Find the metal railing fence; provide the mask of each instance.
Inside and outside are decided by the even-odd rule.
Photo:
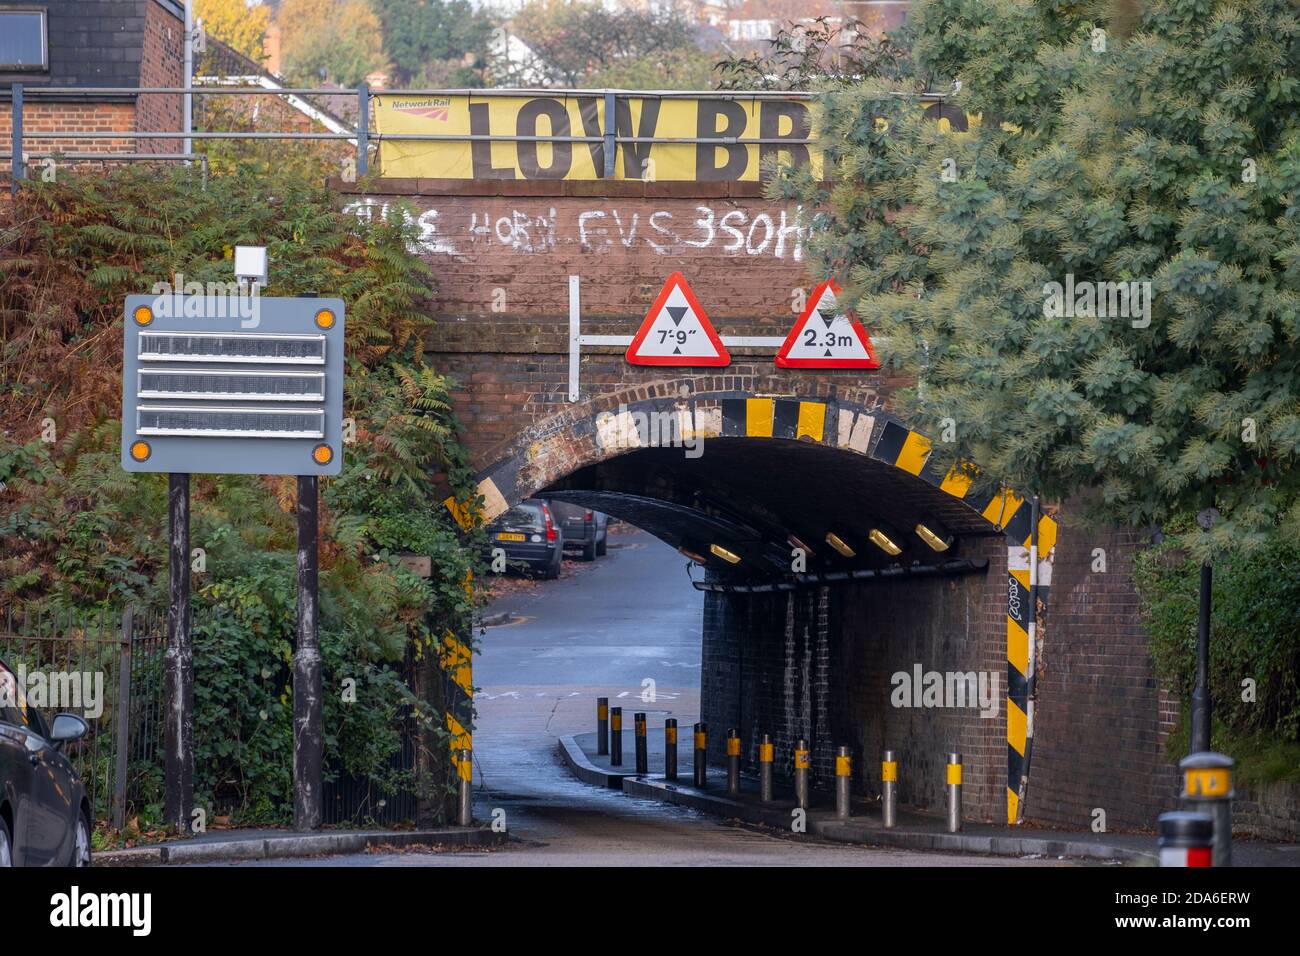
[[[203,85],[191,87],[27,87],[22,83],[12,83],[9,88],[12,138],[10,161],[14,191],[25,176],[24,138],[29,136],[43,140],[240,140],[345,141],[355,145],[357,175],[369,173],[371,147],[383,142],[472,142],[605,143],[606,176],[613,176],[614,153],[617,144],[708,145],[791,145],[800,142],[789,138],[724,136],[671,137],[624,135],[617,130],[617,103],[620,98],[652,99],[765,100],[810,100],[814,94],[790,91],[644,91],[597,89],[404,89],[373,91],[364,84],[353,89],[281,87],[253,85]],[[305,96],[356,97],[356,123],[331,122],[342,132],[119,130],[53,130],[25,131],[23,121],[24,101],[63,97],[130,96],[140,95],[178,95],[184,97],[219,95],[257,95],[295,98]],[[371,101],[377,97],[412,96],[463,96],[483,97],[602,97],[605,105],[604,129],[597,135],[520,135],[486,133],[381,133],[371,130]],[[925,94],[919,98],[924,102],[943,102],[942,94]],[[155,154],[136,154],[141,158],[163,158]],[[116,154],[124,160],[128,154]]]

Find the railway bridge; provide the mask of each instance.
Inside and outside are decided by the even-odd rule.
[[[1088,825],[1095,807],[1107,807],[1111,825],[1145,826],[1167,801],[1173,775],[1161,748],[1178,715],[1152,674],[1126,568],[1136,541],[1126,533],[1083,529],[1071,522],[1071,504],[1030,502],[992,477],[940,472],[930,464],[931,441],[895,414],[892,397],[908,379],[884,368],[790,368],[775,363],[777,351],[822,277],[809,274],[807,246],[815,211],[764,199],[758,155],[774,139],[807,133],[804,102],[786,103],[760,128],[761,102],[665,100],[648,134],[645,102],[633,103],[613,145],[599,135],[572,136],[599,102],[550,93],[497,99],[445,98],[452,129],[431,143],[385,139],[384,177],[340,185],[358,216],[408,217],[439,282],[426,358],[458,383],[454,395],[488,519],[533,494],[565,498],[628,520],[684,552],[705,595],[700,717],[715,727],[738,727],[754,764],[757,733],[772,733],[779,754],[790,754],[798,737],[810,740],[814,780],[831,781],[836,746],[849,743],[860,766],[872,766],[886,747],[899,752],[902,802],[936,810],[944,804],[944,753],[964,753],[966,807],[982,819]],[[725,365],[633,364],[625,353],[672,273],[681,273],[726,349]],[[635,163],[607,163],[598,146],[624,156],[688,108],[686,144],[667,137]],[[413,120],[396,97],[379,111],[380,129],[409,129]],[[724,126],[743,145],[712,145]],[[875,773],[854,784],[872,794]],[[470,693],[468,667],[458,681]]]

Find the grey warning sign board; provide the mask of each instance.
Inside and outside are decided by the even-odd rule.
[[[124,316],[122,468],[134,472],[336,476],[342,467],[342,399],[344,368],[344,303],[337,298],[139,295],[127,297]]]

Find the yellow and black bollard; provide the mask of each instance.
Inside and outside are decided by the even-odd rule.
[[[810,755],[805,738],[800,738],[797,743],[793,758],[794,762],[794,777],[796,797],[796,803],[799,808],[807,809],[809,802],[809,789]]]
[[[607,755],[609,751],[608,722],[608,697],[597,697],[597,755]]]
[[[707,725],[701,722],[694,725],[694,786],[698,788],[704,788],[706,784],[707,762]]]
[[[621,707],[610,708],[610,766],[622,766],[622,712]]]
[[[458,805],[458,825],[463,826],[470,826],[472,822],[472,751],[468,749],[462,749],[459,753],[460,758],[457,767],[459,782]]]
[[[850,803],[852,764],[849,746],[840,746],[837,751],[835,763],[836,789],[835,795],[836,815],[838,819],[848,819],[850,815]]]
[[[729,729],[726,742],[727,764],[727,793],[731,796],[740,796],[740,740],[737,729]]]
[[[637,776],[644,776],[648,774],[648,760],[646,714],[642,712],[634,713],[635,757],[635,768]]]
[[[884,753],[881,768],[882,804],[882,821],[884,828],[895,828],[897,821],[897,765],[895,752],[887,749]]]
[[[1193,753],[1179,762],[1184,774],[1183,806],[1188,811],[1207,815],[1213,822],[1213,867],[1231,867],[1232,847],[1232,802],[1235,795],[1232,785],[1232,772],[1235,762],[1228,756],[1212,752]]]
[[[665,722],[665,757],[664,764],[665,768],[664,777],[666,781],[676,781],[678,776],[677,763],[677,735],[678,731],[676,719],[668,718]]]
[[[962,783],[962,765],[960,753],[949,753],[946,771],[947,799],[947,830],[951,833],[961,832],[962,827],[961,787]]]
[[[771,802],[773,798],[773,771],[774,747],[769,734],[763,734],[758,749],[758,755],[760,778],[760,801],[765,802]]]

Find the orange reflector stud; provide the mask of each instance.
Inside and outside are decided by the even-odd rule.
[[[147,326],[152,322],[154,317],[151,309],[147,306],[137,306],[133,313],[133,318],[136,323],[141,326]]]
[[[320,329],[327,330],[332,328],[336,321],[334,313],[328,309],[320,309],[315,316],[315,323]]]
[[[131,456],[134,460],[143,462],[149,458],[151,453],[151,447],[146,441],[138,440],[131,444],[129,451]]]
[[[315,462],[320,465],[327,465],[333,460],[333,452],[329,445],[325,444],[320,444],[313,449],[312,456]]]

